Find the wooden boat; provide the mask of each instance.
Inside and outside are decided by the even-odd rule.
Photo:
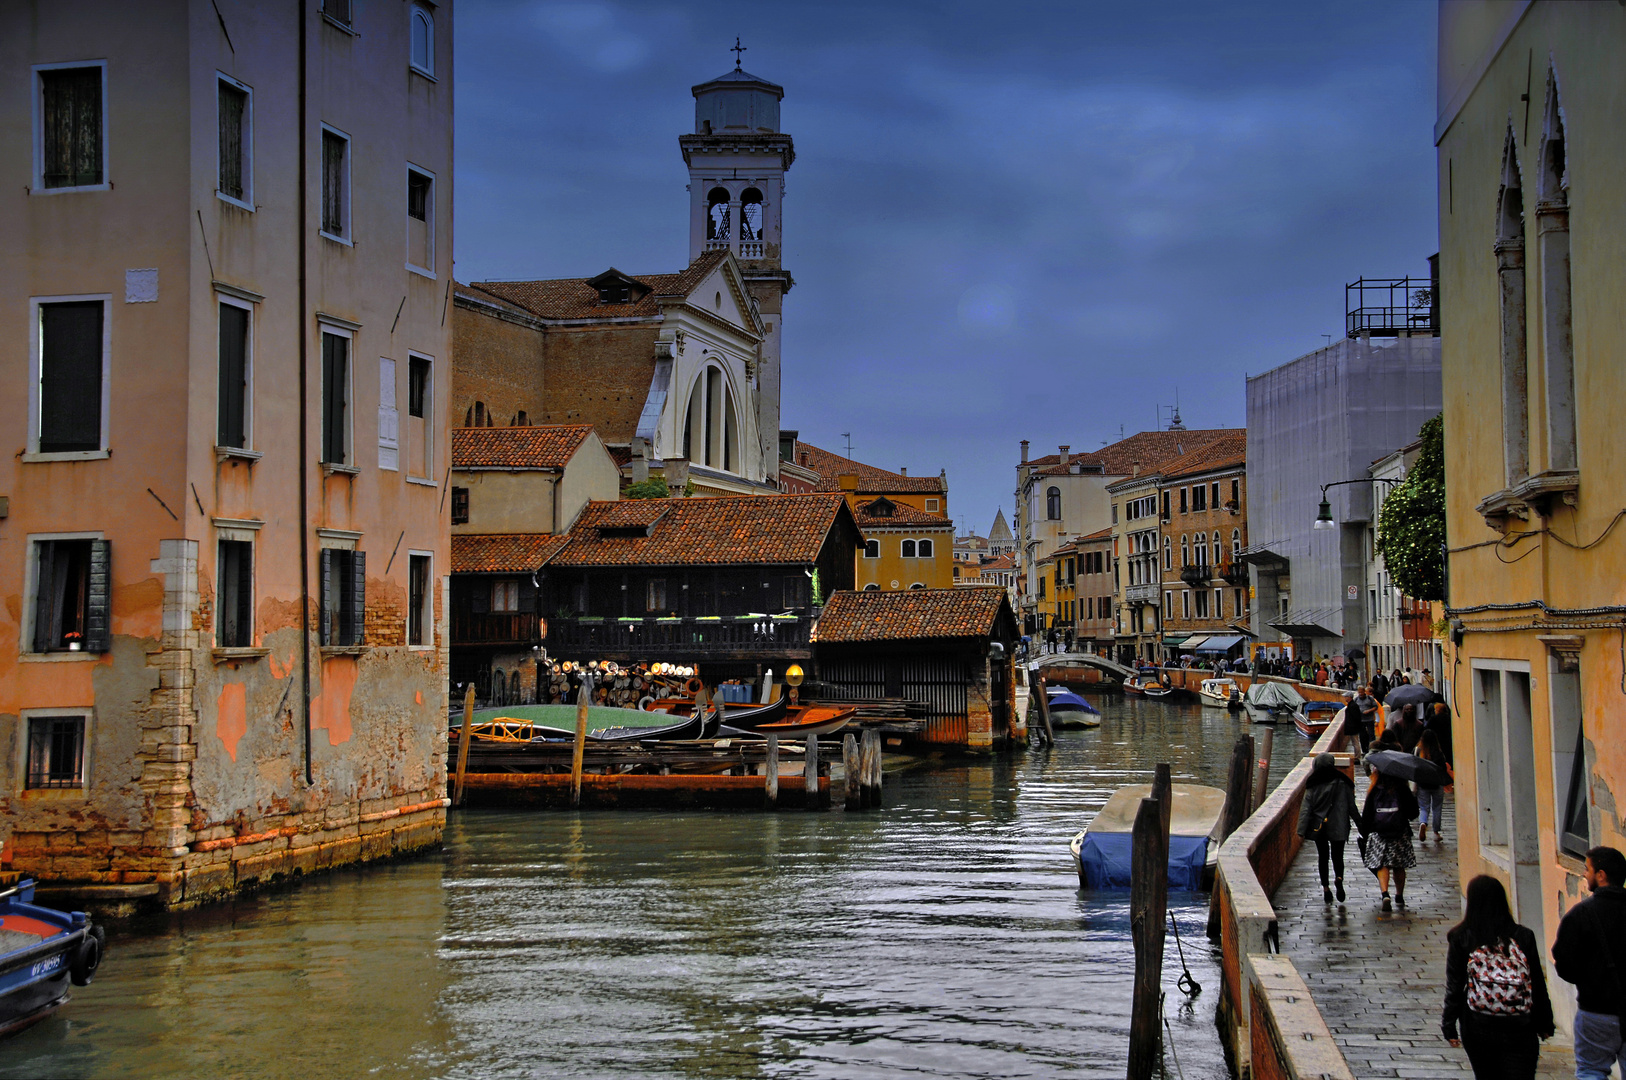
[[[501,708],[477,712],[470,737],[480,743],[515,743],[573,741],[575,737],[575,705],[542,705]],[[589,708],[587,740],[598,742],[695,739],[715,730],[715,724],[707,714],[676,717],[666,713],[594,706]],[[448,732],[454,745],[461,736],[460,726],[452,726]]]
[[[1219,845],[1218,837],[1225,800],[1224,790],[1201,785],[1173,784],[1170,823],[1169,889],[1208,889],[1212,884]],[[1070,847],[1082,888],[1127,889],[1130,884],[1133,822],[1142,799],[1150,797],[1151,785],[1141,784],[1118,788],[1084,830],[1073,836]]]
[[[1047,697],[1052,728],[1095,728],[1101,725],[1099,710],[1082,697],[1060,687],[1049,687]]]
[[[791,707],[781,698],[778,719],[756,719],[767,714],[767,707],[739,712],[728,711],[722,715],[720,734],[730,734],[747,737],[763,737],[772,734],[783,738],[830,734],[843,729],[857,713],[856,707],[833,704],[814,704]]]
[[[1271,723],[1294,722],[1300,717],[1305,701],[1295,690],[1282,682],[1260,681],[1250,686],[1242,702],[1253,723]]]
[[[1208,706],[1241,710],[1241,691],[1233,679],[1221,677],[1202,680],[1198,694],[1201,703]]]
[[[63,912],[33,903],[35,882],[26,879],[0,892],[0,1035],[9,1034],[47,1017],[70,999],[70,985],[85,986],[92,980],[102,956],[106,932],[91,923],[84,912]]]
[[[1341,702],[1310,701],[1305,704],[1294,719],[1295,730],[1299,735],[1313,740],[1319,738],[1342,714],[1344,706]]]

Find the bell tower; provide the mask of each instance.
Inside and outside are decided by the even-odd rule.
[[[781,264],[782,204],[785,191],[784,175],[795,159],[792,137],[780,131],[780,107],[784,88],[742,70],[737,55],[745,50],[736,39],[736,69],[691,88],[695,101],[695,132],[680,136],[680,146],[689,171],[691,262],[710,250],[730,250],[739,261],[748,289],[757,302],[765,329],[759,365],[757,413],[761,452],[769,476],[777,480],[781,390],[780,326],[784,298],[794,281]]]

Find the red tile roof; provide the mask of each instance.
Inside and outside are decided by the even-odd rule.
[[[1005,589],[996,585],[886,592],[880,591],[838,591],[831,596],[816,627],[813,640],[825,644],[918,639],[985,637],[996,632],[1002,611],[1007,619],[1012,619]]]
[[[642,565],[669,566],[744,564],[775,565],[813,565],[831,530],[844,526],[858,533],[844,499],[836,494],[822,494],[678,498],[589,503],[568,535],[568,544],[552,558],[551,565],[565,567]],[[648,535],[603,535],[601,529],[617,530],[647,524]]]
[[[819,475],[819,491],[841,491],[839,480],[840,475],[855,475],[859,478],[857,492],[864,494],[946,492],[946,485],[941,476],[912,477],[871,466],[824,450],[806,443],[797,441],[797,463]],[[808,456],[806,461],[801,460],[804,453]]]
[[[1038,475],[1063,475],[1069,473],[1071,464],[1078,464],[1099,474],[1114,476],[1130,476],[1138,462],[1142,473],[1153,470],[1182,455],[1225,437],[1245,433],[1245,429],[1192,429],[1194,430],[1140,432],[1094,452],[1070,454],[1070,465],[1062,465],[1059,454],[1030,459],[1028,463]]]
[[[1110,539],[1113,534],[1113,528],[1109,526],[1095,532],[1074,538],[1073,543],[1080,543],[1097,541]]]
[[[539,426],[495,428],[452,428],[453,468],[563,469],[592,431],[591,425],[545,425]]]
[[[883,500],[875,499],[858,503],[854,511],[856,519],[861,527],[884,527],[890,525],[906,525],[914,527],[931,527],[952,528],[952,522],[942,515],[919,510],[906,504],[885,500],[892,507],[890,515],[883,515],[872,512],[872,507]]]
[[[1015,569],[1014,557],[1007,554],[983,560],[979,565],[980,570],[1000,570]]]
[[[506,534],[476,535],[454,534],[451,539],[451,573],[510,573],[533,572],[541,568],[565,543],[566,536],[546,534]]]
[[[1163,465],[1161,471],[1165,480],[1243,466],[1246,460],[1246,434],[1242,430],[1215,441],[1207,446],[1190,452]]]
[[[700,256],[684,270],[676,273],[626,276],[648,288],[649,292],[629,303],[600,303],[598,290],[588,283],[597,278],[530,281],[491,281],[470,283],[463,288],[477,299],[483,294],[520,308],[542,319],[599,319],[655,316],[659,312],[658,297],[686,296],[726,258],[727,252],[708,252]]]

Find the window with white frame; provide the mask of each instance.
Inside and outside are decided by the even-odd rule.
[[[426,170],[409,165],[407,169],[406,216],[407,235],[406,264],[409,269],[433,277],[434,265],[435,177]]]
[[[107,189],[106,61],[40,65],[35,67],[35,155],[34,188],[42,192]]]
[[[919,539],[917,549],[918,557],[925,558],[929,558],[933,556],[934,545],[932,539]]]
[[[878,539],[867,539],[864,544],[864,558],[878,559],[880,556],[880,547]]]
[[[252,351],[252,304],[222,297],[218,300],[218,330],[217,447],[249,449]]]
[[[253,614],[254,574],[253,542],[245,539],[224,538],[218,541],[217,578],[216,631],[217,645],[221,648],[247,648],[253,645]]]
[[[428,646],[433,644],[433,601],[431,585],[432,556],[428,553],[411,552],[408,557],[409,589],[408,646]]]
[[[39,298],[31,301],[34,317],[31,324],[33,391],[30,400],[32,451],[42,454],[100,454],[106,450],[110,345],[108,320],[109,296]]]
[[[110,650],[111,582],[111,543],[99,536],[71,535],[33,538],[30,555],[29,636],[24,638],[28,651],[37,654],[77,652],[104,653]]]
[[[925,501],[925,511],[934,513],[939,511],[940,503],[939,499],[935,498],[927,498]]]
[[[27,734],[25,789],[70,789],[85,787],[86,755],[86,740],[89,712],[81,710],[29,710],[24,714]]]
[[[333,548],[322,548],[319,561],[320,589],[319,632],[321,645],[331,647],[360,646],[365,640],[365,583],[366,559],[364,551]]]
[[[917,557],[916,549],[917,545],[915,539],[904,539],[901,543],[901,556],[904,558],[912,558]]]
[[[430,77],[434,76],[434,25],[433,16],[429,9],[421,4],[413,4],[410,10],[410,65],[412,69]]]
[[[1191,616],[1191,594],[1190,590],[1181,590],[1181,617],[1188,620]]]
[[[342,132],[323,124],[322,133],[321,214],[321,235],[347,244],[351,241],[350,221],[351,183],[350,138]]]
[[[324,16],[348,28],[352,22],[352,0],[321,0],[321,9]]]
[[[253,210],[252,177],[252,92],[250,87],[221,73],[217,73],[218,176],[217,193],[222,199],[249,210]]]
[[[410,354],[408,366],[408,414],[406,428],[407,475],[423,478],[431,477],[433,470],[433,425],[431,421],[435,414],[433,399],[433,358],[417,354]]]
[[[350,353],[351,339],[348,332],[324,325],[321,332],[322,357],[322,463],[334,465],[346,465],[349,461],[350,437]]]

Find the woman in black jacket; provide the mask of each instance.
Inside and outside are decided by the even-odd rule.
[[[1392,870],[1396,883],[1394,903],[1403,908],[1406,870],[1417,864],[1411,837],[1410,822],[1417,819],[1419,812],[1418,802],[1408,783],[1398,778],[1375,772],[1362,810],[1360,830],[1365,840],[1363,855],[1364,865],[1376,874],[1381,892],[1382,911],[1392,910],[1388,879]]]
[[[1539,1055],[1539,1041],[1554,1034],[1553,1014],[1534,933],[1513,920],[1502,883],[1489,875],[1480,875],[1468,883],[1463,921],[1448,933],[1447,977],[1441,1033],[1452,1045],[1465,1047],[1477,1080],[1533,1080]],[[1482,1012],[1475,1003],[1495,1011]],[[1524,974],[1518,975],[1520,957]]]
[[[1353,781],[1335,766],[1333,754],[1324,752],[1316,756],[1313,770],[1307,780],[1297,825],[1298,835],[1315,842],[1325,903],[1333,903],[1334,891],[1329,886],[1328,870],[1329,856],[1334,870],[1337,901],[1341,904],[1347,899],[1343,881],[1344,865],[1343,858],[1352,822],[1357,814]]]

